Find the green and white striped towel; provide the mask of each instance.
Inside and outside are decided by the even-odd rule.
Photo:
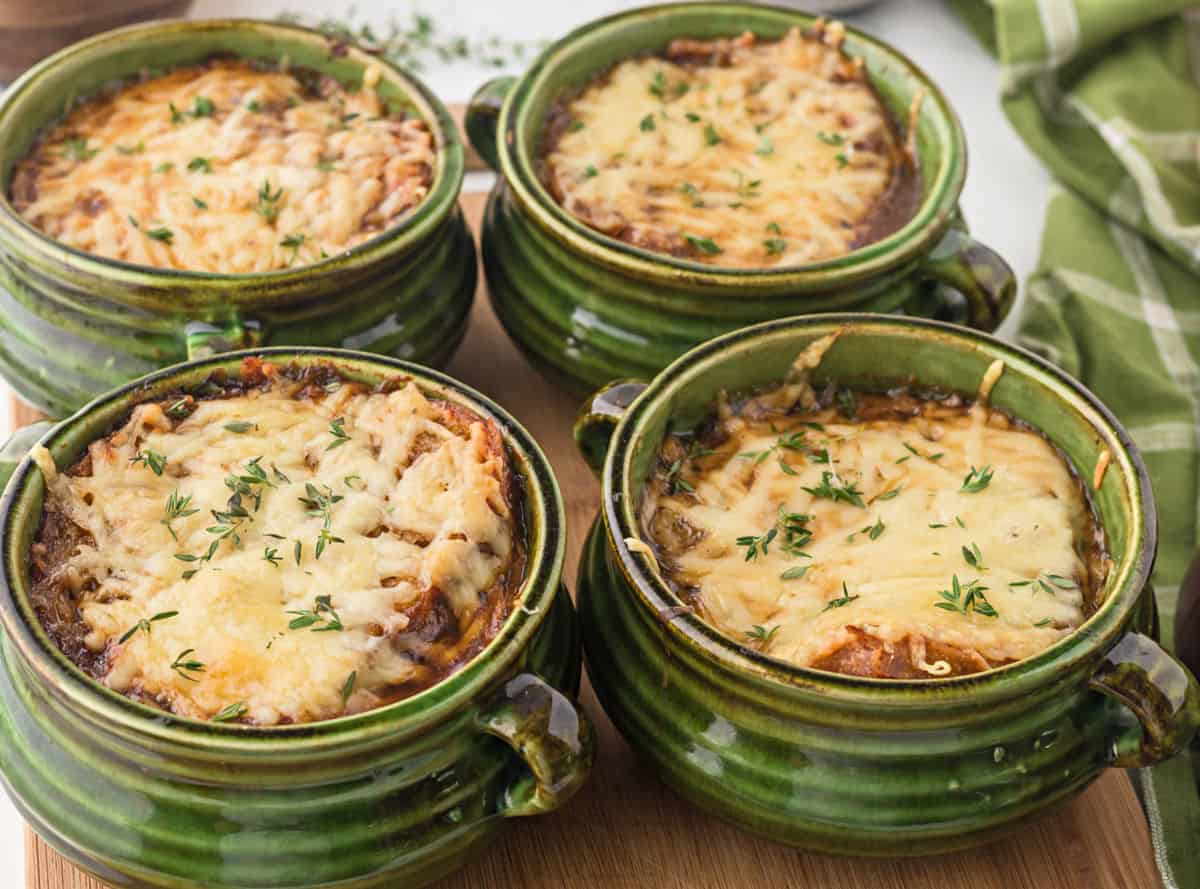
[[[1013,125],[1061,184],[1049,204],[1038,269],[1029,280],[1017,339],[1081,379],[1118,415],[1141,449],[1151,474],[1159,512],[1160,546],[1154,577],[1166,644],[1171,645],[1179,583],[1197,545],[1200,412],[1200,4],[1187,0],[949,0],[999,60],[1003,71],[1002,104]],[[1137,775],[1150,821],[1159,868],[1169,889],[1200,889],[1200,749]]]

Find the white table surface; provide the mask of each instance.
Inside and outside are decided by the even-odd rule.
[[[962,199],[963,210],[975,235],[1007,257],[1023,282],[1032,270],[1038,254],[1042,216],[1051,183],[1046,173],[1011,129],[998,106],[999,69],[946,7],[930,0],[890,0],[845,19],[850,23],[882,37],[906,52],[941,85],[963,120],[970,149],[970,170]],[[357,20],[384,26],[392,14],[407,18],[411,11],[434,12],[439,31],[470,34],[473,38],[492,34],[524,40],[551,39],[588,20],[634,4],[600,0],[510,0],[504,4],[477,0],[444,0],[417,5],[402,0],[359,0],[355,5]],[[284,11],[313,10],[313,14],[349,8],[338,4],[279,0],[240,3],[235,0],[196,0],[194,17],[243,16],[270,18]],[[24,887],[22,823],[10,801],[0,793],[0,888],[13,889]],[[430,67],[420,75],[447,102],[464,102],[479,83],[497,72],[468,62]],[[0,380],[0,428],[6,432],[12,425],[7,386]],[[474,191],[488,187],[488,174],[469,174],[467,188]],[[1014,326],[1011,317],[1000,333],[1011,333]],[[803,8],[817,8],[819,1],[795,4]]]

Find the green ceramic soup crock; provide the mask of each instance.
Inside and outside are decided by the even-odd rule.
[[[192,361],[147,376],[95,400],[40,438],[60,468],[71,464],[93,440],[122,423],[134,403],[201,385],[217,369],[235,372],[243,355],[260,355],[278,363],[332,363],[348,378],[374,383],[400,376],[413,379],[425,392],[469,408],[497,422],[523,487],[529,564],[512,613],[491,643],[457,673],[416,696],[358,715],[310,724],[260,728],[188,720],[133,702],[86,677],[50,640],[30,608],[28,562],[44,490],[43,476],[29,457],[3,465],[12,476],[0,506],[0,777],[22,814],[41,836],[68,859],[113,887],[248,889],[255,887],[335,887],[347,889],[420,885],[453,870],[493,838],[509,818],[549,812],[564,803],[586,778],[593,758],[593,729],[572,699],[579,686],[580,658],[577,621],[561,578],[566,524],[561,496],[545,454],[511,416],[485,397],[444,375],[407,362],[339,350],[267,348]]]
[[[26,400],[59,417],[108,389],[156,369],[217,350],[266,345],[336,346],[381,353],[434,366],[447,360],[463,336],[477,276],[473,241],[457,203],[464,170],[464,147],[444,106],[426,87],[409,74],[368,53],[305,28],[254,20],[197,20],[154,23],[119,29],[88,39],[46,58],[7,89],[0,100],[0,371]],[[271,63],[284,59],[333,77],[350,88],[358,88],[368,65],[380,68],[379,93],[392,109],[404,108],[427,121],[436,140],[437,160],[431,192],[402,222],[362,245],[313,265],[260,274],[215,274],[143,267],[80,252],[54,241],[23,221],[7,200],[14,167],[46,127],[58,120],[72,103],[124,79],[202,62],[218,54]]]
[[[863,58],[877,91],[898,121],[904,122],[916,94],[922,93],[915,140],[923,182],[923,199],[914,217],[894,234],[839,258],[806,266],[765,270],[725,269],[641,250],[591,229],[559,206],[538,176],[539,150],[547,114],[557,101],[615,63],[634,54],[660,51],[675,37],[715,38],[749,31],[776,38],[794,26],[809,27],[816,17],[791,10],[746,3],[684,3],[640,8],[587,24],[549,47],[521,78],[498,78],[481,87],[469,106],[465,125],[473,145],[500,175],[486,207],[481,240],[490,297],[507,331],[539,367],[573,388],[591,389],[619,377],[650,377],[696,343],[749,324],[780,317],[838,310],[859,310],[936,317],[991,331],[1003,320],[1015,297],[1016,281],[1005,261],[969,236],[956,208],[966,172],[966,151],[962,126],[941,91],[915,64],[889,45],[848,28],[845,45],[850,54]]]
[[[1190,673],[1157,645],[1155,598],[1148,582],[1156,547],[1155,512],[1147,473],[1127,433],[1091,393],[1045,361],[984,334],[926,320],[845,314],[778,320],[714,339],[684,355],[648,384],[614,384],[584,409],[576,431],[585,454],[597,466],[603,456],[602,509],[585,545],[577,589],[589,675],[604,708],[631,745],[654,763],[664,780],[692,802],[749,830],[789,844],[826,852],[873,856],[909,856],[957,849],[984,842],[1084,788],[1106,768],[1151,765],[1186,747],[1200,721],[1200,693]],[[637,515],[642,487],[667,429],[690,429],[705,416],[718,390],[740,391],[779,381],[804,346],[841,328],[845,332],[819,365],[818,376],[869,390],[904,382],[972,394],[995,358],[1006,365],[989,401],[1047,434],[1089,481],[1104,451],[1112,457],[1094,499],[1113,563],[1098,611],[1078,630],[1037,656],[986,673],[913,682],[864,679],[789,665],[724,635],[695,616],[625,541],[639,536]]]

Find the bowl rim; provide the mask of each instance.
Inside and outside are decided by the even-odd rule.
[[[924,102],[937,110],[936,122],[944,162],[927,195],[905,225],[885,237],[844,255],[801,266],[754,268],[723,268],[644,250],[594,230],[565,210],[547,191],[525,146],[528,129],[542,123],[528,118],[525,109],[538,96],[563,92],[552,82],[561,64],[635,21],[702,14],[708,16],[752,14],[758,19],[774,20],[782,26],[807,25],[826,17],[774,5],[727,0],[720,2],[659,3],[598,18],[576,28],[546,48],[516,82],[502,104],[497,124],[500,176],[524,211],[543,229],[567,244],[573,251],[587,255],[606,266],[639,278],[686,279],[701,285],[765,289],[842,280],[851,281],[885,272],[929,250],[955,215],[967,172],[967,145],[961,121],[941,89],[916,63],[894,46],[846,24],[846,48],[852,53],[861,46],[888,59],[903,75],[917,81],[924,90]],[[885,79],[879,72],[870,72],[873,79]]]
[[[196,289],[207,289],[227,303],[240,306],[278,300],[280,291],[307,291],[323,279],[354,272],[400,254],[438,229],[456,209],[465,170],[465,152],[458,130],[441,100],[416,75],[352,43],[342,42],[315,29],[296,24],[249,18],[228,17],[207,19],[170,19],[145,22],[112,29],[79,41],[57,51],[26,71],[0,95],[0,133],[12,131],[6,125],[15,105],[41,88],[45,74],[63,65],[83,66],[88,60],[126,46],[148,35],[173,35],[180,45],[197,35],[234,31],[258,32],[279,41],[337,48],[339,59],[353,61],[365,72],[372,64],[380,69],[382,78],[402,90],[429,126],[435,140],[436,160],[430,192],[394,224],[367,241],[315,263],[267,272],[231,273],[156,267],[110,258],[63,244],[29,224],[10,204],[8,182],[0,192],[0,243],[9,252],[99,279],[118,279],[125,289],[187,286]],[[254,285],[248,288],[230,288],[231,283]],[[101,90],[107,83],[98,83],[94,89]],[[215,48],[210,56],[222,54]],[[113,296],[121,302],[120,291]]]
[[[0,501],[0,625],[25,668],[31,669],[40,684],[52,688],[74,710],[108,726],[118,726],[141,736],[187,745],[221,744],[232,750],[292,749],[298,743],[320,744],[352,735],[356,741],[374,739],[416,726],[425,727],[466,709],[516,665],[557,599],[565,554],[566,515],[561,493],[550,462],[533,437],[513,416],[486,395],[442,372],[407,361],[344,349],[317,347],[272,347],[234,351],[184,362],[148,374],[101,395],[53,426],[37,444],[52,450],[57,444],[66,446],[74,459],[95,437],[71,442],[78,429],[105,411],[111,423],[119,422],[131,406],[189,381],[194,385],[215,369],[236,369],[244,357],[261,357],[281,364],[330,362],[344,370],[377,381],[399,376],[413,379],[425,394],[458,402],[495,421],[524,484],[527,556],[526,571],[507,619],[485,647],[453,673],[415,695],[358,714],[305,723],[270,726],[217,723],[180,716],[129,699],[87,675],[52,642],[30,606],[26,571],[27,551],[16,544],[18,535],[41,516],[40,499],[35,508],[29,486],[41,476],[30,453],[21,458]]]
[[[779,319],[758,324],[714,338],[684,354],[656,376],[628,407],[614,429],[602,474],[601,507],[610,559],[613,555],[639,607],[675,616],[655,623],[666,626],[672,640],[698,658],[713,662],[728,674],[760,681],[786,693],[819,693],[822,697],[854,704],[905,707],[935,699],[939,702],[997,700],[1014,697],[1062,679],[1072,668],[1098,657],[1118,640],[1151,575],[1157,545],[1157,520],[1148,471],[1130,435],[1096,396],[1062,370],[1028,350],[984,333],[937,321],[860,313],[829,313]],[[748,342],[789,338],[796,330],[829,333],[842,328],[852,331],[902,331],[905,336],[916,335],[933,344],[948,339],[1005,363],[1005,371],[1037,379],[1087,421],[1112,454],[1108,472],[1119,472],[1129,493],[1131,508],[1126,555],[1113,569],[1111,591],[1098,610],[1070,634],[1033,656],[979,673],[953,677],[910,680],[889,680],[857,677],[791,664],[739,643],[690,611],[678,613],[684,602],[625,544],[625,538],[642,536],[633,508],[636,494],[629,485],[632,459],[650,415],[665,405],[669,411],[675,394],[706,366],[717,363]]]

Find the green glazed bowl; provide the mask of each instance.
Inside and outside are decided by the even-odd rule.
[[[224,889],[327,887],[351,889],[421,885],[453,870],[493,838],[509,818],[549,812],[562,804],[586,779],[593,757],[593,729],[572,699],[579,686],[580,660],[577,620],[561,580],[566,526],[562,500],[549,463],[527,432],[496,404],[450,378],[413,364],[340,350],[266,349],[195,360],[142,378],[92,402],[40,438],[61,468],[73,463],[89,443],[123,421],[134,402],[199,385],[217,368],[235,372],[243,356],[253,354],[281,363],[333,363],[346,377],[372,383],[398,376],[410,377],[427,393],[465,406],[497,423],[524,489],[529,560],[515,609],[492,642],[460,671],[412,698],[362,714],[311,724],[260,728],[192,721],[135,703],[86,677],[48,638],[29,605],[28,560],[44,493],[43,477],[29,457],[2,465],[12,476],[0,505],[0,771],[7,792],[33,828],[69,860],[111,886]]]
[[[558,100],[616,62],[638,53],[659,51],[674,37],[714,38],[749,31],[775,38],[795,26],[809,26],[816,17],[791,10],[746,3],[685,3],[641,8],[586,24],[547,49],[521,78],[499,78],[482,86],[467,109],[466,128],[473,145],[499,174],[483,222],[482,247],[491,300],[508,333],[551,378],[585,391],[620,377],[653,375],[692,346],[719,334],[768,319],[836,310],[855,310],[928,316],[993,331],[1015,300],[1016,280],[1006,262],[968,235],[956,208],[967,168],[962,126],[938,87],[906,57],[886,44],[848,28],[845,46],[851,54],[862,57],[879,94],[898,120],[906,121],[914,96],[923,93],[915,136],[925,191],[916,216],[894,234],[840,258],[801,267],[762,270],[725,269],[641,250],[595,231],[560,207],[537,177],[538,150],[547,113]]]
[[[1200,693],[1190,673],[1156,644],[1156,610],[1149,578],[1157,541],[1150,482],[1131,440],[1106,409],[1076,382],[1034,355],[988,336],[937,322],[848,314],[779,320],[714,339],[676,361],[649,384],[616,384],[598,395],[582,414],[575,433],[593,466],[603,455],[602,508],[582,554],[578,591],[589,674],[602,705],[632,746],[652,761],[665,781],[696,804],[758,834],[813,850],[869,856],[910,856],[970,847],[1013,828],[1024,818],[1082,790],[1107,767],[1149,766],[1186,748],[1200,722]],[[1080,629],[1035,657],[977,675],[919,681],[871,680],[797,667],[761,654],[701,622],[624,542],[639,535],[636,515],[643,486],[666,430],[698,423],[720,389],[739,390],[779,381],[804,346],[841,328],[845,331],[818,368],[820,376],[867,389],[907,382],[973,394],[995,358],[1006,364],[989,401],[1043,431],[1090,480],[1102,452],[1112,456],[1095,499],[1113,562],[1101,607]]]
[[[24,398],[55,416],[62,416],[110,388],[164,366],[217,351],[261,345],[342,346],[434,365],[447,361],[464,334],[477,276],[473,242],[457,204],[464,168],[464,148],[443,104],[415,78],[378,58],[305,28],[254,20],[164,21],[119,29],[82,41],[45,59],[7,89],[0,100],[0,371]],[[286,56],[292,64],[316,69],[354,88],[370,64],[380,68],[379,94],[392,108],[406,107],[429,123],[438,149],[431,193],[399,224],[356,248],[309,266],[258,274],[217,274],[149,268],[80,252],[50,239],[20,219],[7,199],[14,168],[44,127],[56,121],[73,102],[125,77],[203,62],[217,53],[276,63]]]

